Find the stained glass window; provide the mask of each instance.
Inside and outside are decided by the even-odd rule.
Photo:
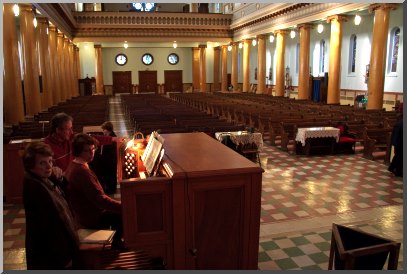
[[[325,71],[325,66],[324,68],[325,60],[325,42],[326,41],[322,40],[320,42],[320,60],[319,69],[319,73],[324,73]]]
[[[394,29],[392,33],[392,37],[391,42],[392,42],[391,55],[391,72],[396,72],[397,70],[398,51],[399,47],[400,35],[400,27],[399,29],[398,27]]]
[[[353,34],[350,39],[349,64],[349,71],[350,73],[354,73],[355,72],[356,62],[356,58],[357,40],[357,36]]]

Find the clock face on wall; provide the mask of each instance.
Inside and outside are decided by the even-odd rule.
[[[128,59],[127,60],[127,56],[124,54],[121,53],[119,54],[115,57],[115,61],[117,64],[122,66],[126,64]]]
[[[170,64],[174,65],[178,63],[179,62],[179,58],[177,54],[173,53],[169,54],[167,59]]]
[[[153,56],[151,54],[147,53],[142,56],[142,60],[143,64],[148,65],[152,64],[153,62]]]

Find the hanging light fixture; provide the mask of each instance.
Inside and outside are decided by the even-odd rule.
[[[127,49],[128,48],[128,44],[126,40],[124,43],[124,48]]]
[[[318,24],[317,29],[318,33],[322,33],[324,28],[323,24],[319,23],[321,24]]]
[[[16,17],[19,16],[19,8],[18,4],[14,4],[13,6],[13,10],[14,14]]]
[[[291,38],[294,39],[296,35],[295,31],[293,30],[291,30],[290,35]]]
[[[243,45],[242,42],[239,42],[239,49],[242,49]]]
[[[360,16],[357,14],[356,13],[354,20],[355,25],[360,25],[361,21],[361,16]]]
[[[252,46],[256,46],[257,45],[257,41],[258,40],[254,39],[252,41]]]
[[[174,41],[173,46],[174,49],[177,48],[177,44],[176,41]]]
[[[270,35],[269,39],[271,44],[272,43],[273,43],[275,39],[274,35],[272,35],[274,34]]]

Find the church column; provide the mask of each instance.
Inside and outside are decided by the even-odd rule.
[[[74,96],[76,97],[80,95],[79,92],[79,86],[78,82],[79,76],[79,68],[78,59],[79,51],[78,47],[74,44],[73,45],[73,62],[74,84]]]
[[[193,91],[199,91],[200,87],[200,53],[199,48],[194,47],[193,49],[192,47],[193,54],[193,58],[192,63],[193,61],[192,67],[192,71],[193,75],[192,79],[193,83],[192,82],[193,87]]]
[[[250,90],[250,46],[251,40],[246,39],[246,40],[243,41],[243,88],[242,92],[249,92]]]
[[[70,73],[71,91],[71,97],[77,97],[75,88],[76,76],[75,78],[76,71],[76,67],[74,70],[74,61],[75,63],[74,54],[74,46],[72,42],[73,41],[70,41],[69,46],[69,51],[70,69]]]
[[[102,50],[102,49],[101,45],[94,45],[95,50],[96,66],[96,93],[100,95],[104,94],[104,88],[103,69]]]
[[[370,67],[368,85],[368,96],[367,109],[383,109],[383,104],[385,67],[386,61],[387,42],[389,25],[389,14],[391,9],[397,8],[397,4],[374,4],[369,7],[370,12],[374,11],[374,22],[372,38],[372,42],[370,60]]]
[[[233,43],[232,48],[232,55],[231,66],[232,64],[231,73],[231,83],[233,87],[233,91],[237,91],[238,89],[238,52],[239,48],[238,47],[238,43]]]
[[[199,45],[200,53],[200,88],[201,92],[205,92],[207,91],[206,76],[206,45]]]
[[[285,30],[279,30],[275,32],[276,40],[276,75],[275,96],[284,96],[284,90],[285,64],[285,45],[286,43],[285,36],[288,32]]]
[[[31,4],[19,4],[20,10],[20,24],[21,40],[23,60],[24,86],[24,91],[26,110],[26,115],[33,116],[41,111],[41,104],[39,84],[38,61],[37,49],[35,45],[35,34],[33,22],[34,17]]]
[[[220,70],[219,72],[220,64],[220,47],[214,47],[214,59],[213,78],[213,85],[214,91],[220,91]]]
[[[310,69],[310,58],[309,54],[310,50],[310,30],[313,26],[310,24],[302,24],[298,26],[300,33],[300,43],[299,66],[299,72],[298,95],[298,99],[311,99],[310,89],[309,85]]]
[[[21,74],[18,44],[16,24],[16,18],[13,11],[13,4],[3,3],[3,59],[4,64],[3,79],[3,103],[4,125],[10,126],[19,122],[24,121],[24,106],[22,90]]]
[[[258,44],[258,67],[257,74],[258,72],[257,79],[257,93],[261,94],[266,93],[266,82],[265,84],[266,78],[266,47],[265,36],[260,34],[257,38]]]
[[[59,32],[57,32],[57,53],[58,59],[57,66],[58,64],[57,75],[58,88],[57,92],[60,96],[59,95],[60,100],[56,103],[58,103],[66,101],[67,95],[66,97],[65,90],[65,77],[63,69],[65,64],[64,62],[63,39],[63,33]]]
[[[41,104],[41,110],[47,110],[52,104],[52,99],[50,79],[50,60],[48,52],[48,36],[47,32],[48,24],[48,19],[44,17],[37,17],[38,24],[36,30],[38,50],[39,56],[39,74],[41,77],[42,83]]]
[[[342,15],[336,15],[328,17],[327,22],[331,24],[330,49],[329,62],[328,83],[327,100],[327,104],[340,104],[340,92],[341,58],[342,30],[342,22],[347,22],[347,17]]]
[[[63,70],[64,76],[65,82],[64,80],[65,95],[67,100],[71,99],[71,87],[69,71],[69,39],[65,36],[64,35],[63,44],[64,65]]]
[[[228,46],[224,45],[222,47],[222,59],[221,76],[221,91],[227,91],[227,47]]]
[[[49,34],[48,35],[48,47],[50,62],[50,79],[51,89],[50,89],[52,96],[52,105],[57,105],[61,100],[61,96],[59,91],[58,76],[58,67],[57,44],[57,30],[55,26],[49,26],[48,29]]]

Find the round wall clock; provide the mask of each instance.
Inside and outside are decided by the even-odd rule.
[[[174,65],[178,63],[179,62],[179,58],[177,54],[173,53],[169,54],[167,59],[170,64]]]
[[[116,54],[115,60],[116,64],[117,64],[121,66],[125,65],[127,63],[127,59],[128,60],[126,55],[121,53],[117,55]]]
[[[142,56],[142,60],[143,64],[148,65],[152,64],[153,62],[153,56],[151,54],[147,53]]]

